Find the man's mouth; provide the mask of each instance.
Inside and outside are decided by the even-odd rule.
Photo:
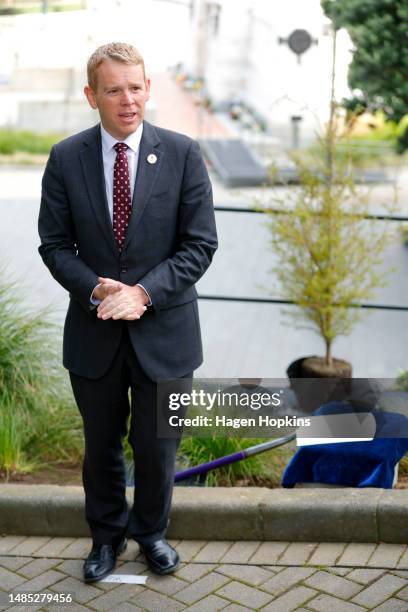
[[[123,113],[119,114],[119,117],[122,119],[129,120],[133,119],[136,115],[136,112],[129,112],[127,113]]]

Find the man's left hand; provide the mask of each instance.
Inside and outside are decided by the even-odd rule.
[[[130,286],[119,282],[120,290],[106,297],[97,308],[97,317],[105,320],[111,318],[115,320],[119,319],[130,320],[139,320],[146,310],[149,302],[149,298],[146,292],[139,286]],[[100,277],[98,281],[102,284],[115,282],[110,279]]]

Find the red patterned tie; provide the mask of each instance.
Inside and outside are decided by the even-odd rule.
[[[113,231],[119,251],[121,251],[125,242],[126,232],[130,218],[132,205],[129,174],[128,161],[126,153],[128,146],[124,143],[119,142],[114,147],[117,152],[114,167],[113,194]]]

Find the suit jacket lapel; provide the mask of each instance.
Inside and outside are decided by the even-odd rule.
[[[145,208],[147,204],[160,171],[164,154],[160,147],[160,140],[156,131],[150,123],[144,121],[142,138],[140,143],[138,163],[132,205],[132,211],[125,239],[124,250],[128,247],[135,234],[135,230],[142,217]],[[156,162],[150,163],[146,160],[150,154],[156,155]]]
[[[90,201],[96,217],[109,245],[114,252],[115,256],[120,255],[115,242],[106,194],[103,165],[101,137],[100,127],[98,123],[88,134],[87,138],[84,142],[85,146],[80,153],[80,157]]]

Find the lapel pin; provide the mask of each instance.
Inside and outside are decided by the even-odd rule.
[[[155,164],[157,161],[157,157],[156,155],[152,153],[147,156],[147,162],[150,164]]]

